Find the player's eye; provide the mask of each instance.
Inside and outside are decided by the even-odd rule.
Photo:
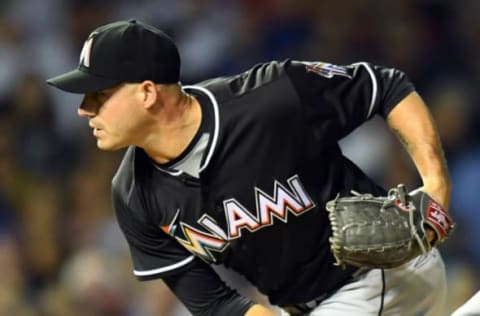
[[[92,93],[91,96],[95,101],[101,104],[105,103],[122,85],[118,85],[118,86],[111,88],[107,89]]]
[[[105,91],[100,91],[92,94],[92,96],[96,101],[100,103],[104,103],[110,96],[110,94]]]

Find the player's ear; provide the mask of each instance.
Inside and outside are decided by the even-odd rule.
[[[156,87],[155,83],[149,80],[148,80],[141,82],[138,87],[138,98],[139,96],[141,102],[144,106],[145,108],[149,109],[154,106],[154,105],[157,101],[158,97],[158,91]]]

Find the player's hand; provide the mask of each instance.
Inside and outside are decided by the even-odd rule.
[[[433,180],[429,181],[424,179],[424,185],[414,191],[421,190],[429,195],[446,210],[448,211],[449,207],[451,188],[450,184],[443,182],[445,181]]]
[[[427,227],[425,230],[425,231],[427,238],[427,239],[432,246],[437,238],[435,232],[431,229]]]
[[[272,311],[266,307],[259,304],[255,304],[249,309],[245,315],[246,316],[276,316],[276,314]]]

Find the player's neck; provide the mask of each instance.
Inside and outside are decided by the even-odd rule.
[[[158,119],[152,127],[142,147],[145,151],[155,162],[163,164],[168,162],[176,158],[184,152],[195,136],[200,126],[202,116],[201,107],[197,99],[190,95],[182,94],[179,99],[171,100],[167,100],[162,108],[163,110],[158,113]]]

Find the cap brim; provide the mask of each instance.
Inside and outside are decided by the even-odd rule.
[[[68,92],[75,93],[83,94],[97,92],[105,89],[110,88],[122,82],[121,81],[102,77],[99,77],[83,71],[79,69],[74,70],[55,77],[48,79],[47,83],[57,88]]]

